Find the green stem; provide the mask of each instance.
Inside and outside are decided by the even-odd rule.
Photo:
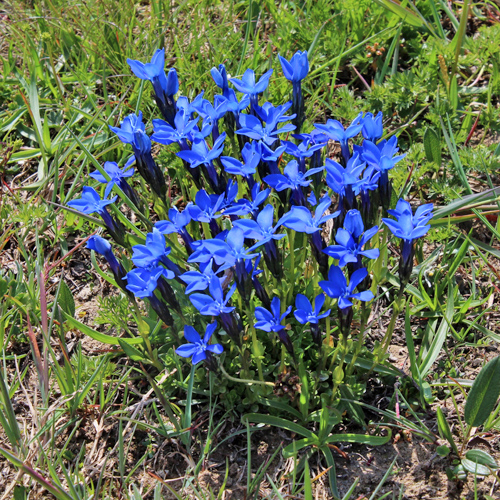
[[[219,363],[219,367],[222,373],[227,379],[232,381],[235,382],[243,383],[251,385],[257,384],[264,385],[272,387],[275,385],[271,382],[260,381],[247,379],[242,379],[230,376],[225,370],[222,364],[223,363]]]
[[[404,306],[404,290],[405,289],[401,288],[395,301],[390,322],[386,332],[380,346],[380,349],[376,358],[376,363],[382,362],[391,342],[397,318]]]

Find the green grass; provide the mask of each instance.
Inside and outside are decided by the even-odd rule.
[[[199,473],[207,469],[215,444],[228,437],[223,428],[224,418],[235,423],[234,438],[246,445],[256,428],[238,427],[241,407],[226,413],[218,398],[237,404],[243,392],[226,393],[226,381],[193,392],[193,415],[188,412],[182,395],[189,386],[183,367],[171,351],[160,353],[166,370],[143,385],[145,369],[119,352],[87,356],[73,344],[63,313],[70,314],[84,278],[97,287],[104,279],[88,269],[85,278],[71,275],[72,251],[80,236],[98,228],[93,219],[79,217],[58,208],[77,196],[97,162],[126,160],[127,152],[107,129],[133,110],[142,109],[147,117],[156,115],[149,87],[132,77],[126,59],[148,60],[156,48],[166,47],[167,67],[177,67],[183,92],[191,98],[211,86],[209,69],[224,61],[231,76],[241,75],[247,67],[262,73],[271,67],[276,72],[265,98],[279,103],[290,97],[290,88],[282,75],[276,54],[290,57],[297,49],[309,51],[312,75],[305,81],[307,128],[332,117],[349,123],[361,110],[384,111],[386,135],[398,134],[401,149],[409,154],[395,169],[395,185],[413,198],[452,206],[434,225],[434,253],[419,256],[419,279],[411,289],[410,313],[427,321],[421,329],[407,325],[407,332],[419,353],[408,368],[422,389],[419,393],[405,377],[400,395],[408,398],[408,409],[452,402],[457,417],[460,413],[454,396],[472,385],[468,372],[457,359],[461,348],[480,351],[500,340],[487,318],[498,304],[488,305],[490,282],[498,279],[488,262],[498,256],[498,201],[493,197],[474,206],[455,201],[468,194],[498,185],[500,115],[498,98],[500,87],[498,51],[500,28],[488,15],[495,7],[487,3],[470,6],[468,25],[459,5],[433,0],[406,3],[407,11],[392,11],[387,1],[353,0],[219,2],[207,0],[133,2],[112,0],[80,2],[4,1],[6,37],[0,51],[0,174],[10,188],[2,186],[0,256],[4,270],[0,275],[1,420],[9,461],[24,477],[9,476],[13,499],[28,498],[28,488],[44,488],[60,499],[134,498],[221,498],[227,481],[212,491],[198,483]],[[297,455],[297,475],[271,474],[271,461],[259,467],[252,464],[253,454],[248,450],[244,479],[249,498],[283,499],[284,488],[298,498],[308,499],[320,483],[308,480],[321,472],[307,454]],[[127,327],[115,313],[127,307],[115,296],[102,298],[93,328],[110,335]],[[163,483],[160,469],[153,468],[167,439],[179,444],[167,450],[182,457],[182,480]],[[383,416],[403,429],[433,438],[417,413],[398,419],[393,406]],[[424,136],[431,128],[438,138],[441,164],[424,147]],[[448,214],[475,226],[471,228],[448,223]],[[40,382],[36,388],[29,381],[29,369]],[[488,429],[497,433],[498,422],[491,417]],[[368,57],[375,43],[385,51]],[[258,495],[261,484],[267,485],[268,496]],[[146,477],[150,481],[141,492],[139,485]],[[195,427],[189,439],[183,430]],[[227,478],[228,463],[220,469]],[[22,399],[22,411],[13,405]],[[452,469],[453,478],[464,471]],[[389,294],[392,282],[381,292]],[[149,390],[154,379],[157,391]]]

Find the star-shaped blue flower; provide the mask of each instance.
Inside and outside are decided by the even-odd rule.
[[[365,279],[368,273],[366,268],[359,269],[353,273],[348,284],[344,274],[339,266],[331,266],[328,275],[328,281],[319,281],[319,285],[328,296],[332,298],[338,299],[338,307],[341,309],[347,309],[353,306],[351,299],[357,299],[366,302],[372,300],[374,297],[373,293],[369,290],[357,293],[354,292],[355,288]]]
[[[217,326],[217,322],[213,322],[207,326],[205,334],[202,340],[198,332],[191,326],[187,325],[184,328],[184,337],[189,343],[183,345],[176,349],[175,353],[182,357],[192,357],[192,364],[195,365],[207,358],[206,351],[216,354],[221,354],[223,351],[223,346],[220,344],[209,344],[211,337]]]
[[[254,324],[255,328],[268,332],[278,332],[284,329],[282,322],[292,310],[292,306],[289,306],[283,314],[281,314],[281,300],[276,296],[272,299],[271,306],[271,312],[262,307],[255,307],[255,317],[258,321]]]

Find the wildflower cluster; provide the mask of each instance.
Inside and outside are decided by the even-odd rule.
[[[313,345],[320,356],[331,356],[335,331],[345,339],[350,335],[356,303],[374,301],[377,284],[371,281],[370,267],[380,254],[381,213],[391,215],[381,221],[402,241],[399,272],[402,289],[410,278],[414,256],[414,242],[428,231],[433,206],[424,204],[414,215],[408,202],[400,200],[394,209],[388,210],[392,194],[389,172],[404,156],[398,154],[397,138],[383,139],[382,114],[361,113],[347,127],[333,118],[305,132],[305,96],[301,85],[309,70],[307,52],[298,52],[289,60],[279,57],[285,78],[292,83],[292,101],[276,106],[259,98],[268,87],[273,69],[258,78],[250,68],[239,78],[231,78],[222,64],[210,72],[220,92],[210,101],[202,93],[193,99],[178,95],[179,83],[175,69],[164,72],[164,50],[157,50],[150,63],[128,60],[131,70],[139,78],[150,81],[162,119],[152,120],[153,132],[149,133],[141,113],[127,115],[118,127],[109,127],[123,143],[131,146],[133,155],[123,168],[110,161],[90,176],[104,185],[103,199],[93,187],[84,187],[82,197],[67,204],[83,213],[100,215],[110,237],[127,252],[134,267],[120,263],[106,240],[94,235],[87,247],[105,256],[118,286],[132,298],[146,299],[160,320],[175,332],[183,328],[187,344],[175,345],[177,355],[192,358],[193,365],[204,361],[209,369],[217,370],[216,356],[228,351],[230,361],[240,356],[243,373],[257,367],[259,379],[264,380],[280,362],[295,366],[306,356],[317,361],[318,357],[307,353]],[[164,167],[152,155],[152,142],[170,147],[181,161],[187,181],[176,189],[184,194],[182,201],[173,205]],[[140,214],[149,214],[153,207],[160,219],[152,224],[142,243],[137,244],[137,235],[131,237],[117,217],[117,196],[125,197]],[[150,189],[149,200],[137,188],[135,169]],[[341,153],[335,157],[331,144],[339,144]],[[195,325],[185,324],[187,318],[195,318]],[[209,343],[216,336],[220,343]],[[281,343],[285,350],[275,348]]]

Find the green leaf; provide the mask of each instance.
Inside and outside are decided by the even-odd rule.
[[[302,426],[294,422],[292,422],[283,418],[267,415],[252,413],[243,415],[242,420],[244,422],[246,421],[254,423],[260,423],[273,426],[279,428],[290,431],[310,439],[311,440],[316,440],[317,443],[318,438],[316,434]]]
[[[306,460],[304,466],[304,500],[313,500],[312,485],[310,475],[310,468],[309,470],[308,460]]]
[[[442,161],[442,157],[441,144],[440,139],[438,133],[434,129],[429,127],[426,130],[424,134],[424,148],[426,157],[429,162],[432,162],[441,167]]]
[[[342,434],[333,434],[328,437],[326,441],[328,443],[343,442],[363,444],[367,444],[373,446],[378,446],[386,444],[391,438],[393,432],[389,432],[387,436],[375,436],[360,434],[354,434],[350,433]]]
[[[450,451],[451,451],[449,447],[445,445],[441,445],[436,448],[436,453],[441,457],[445,457],[449,455]]]
[[[445,439],[449,442],[453,449],[456,454],[459,454],[458,449],[454,441],[452,433],[448,423],[442,411],[441,407],[438,406],[436,411],[437,415],[438,431],[441,437]]]
[[[412,26],[419,28],[424,28],[424,23],[418,16],[408,9],[402,6],[401,3],[396,0],[376,0],[376,2],[400,17],[404,21],[405,21]]]
[[[499,468],[498,464],[492,456],[483,450],[477,449],[466,451],[465,458],[471,461],[485,466],[492,470],[495,470]]]
[[[450,84],[449,95],[450,102],[453,109],[456,110],[458,107],[459,102],[458,95],[458,86],[457,79],[456,75],[452,75]]]
[[[296,455],[299,451],[308,446],[318,445],[318,439],[303,438],[299,440],[294,441],[288,445],[283,449],[283,458],[289,458]]]
[[[108,345],[120,345],[119,339],[123,341],[130,345],[142,344],[143,339],[138,337],[134,338],[120,338],[101,333],[80,322],[68,314],[64,311],[62,311],[65,318],[66,323],[68,323],[70,327],[78,330],[93,339]]]
[[[137,349],[126,342],[122,339],[118,338],[117,340],[118,340],[120,346],[128,357],[132,360],[135,361],[144,361],[145,359],[144,355]]]
[[[465,422],[472,427],[477,427],[483,424],[487,419],[494,408],[500,394],[500,356],[497,356],[485,365],[480,372],[474,382],[467,398],[464,411]]]
[[[58,299],[58,303],[62,310],[67,314],[74,317],[75,313],[75,304],[73,296],[66,282],[62,281]]]

